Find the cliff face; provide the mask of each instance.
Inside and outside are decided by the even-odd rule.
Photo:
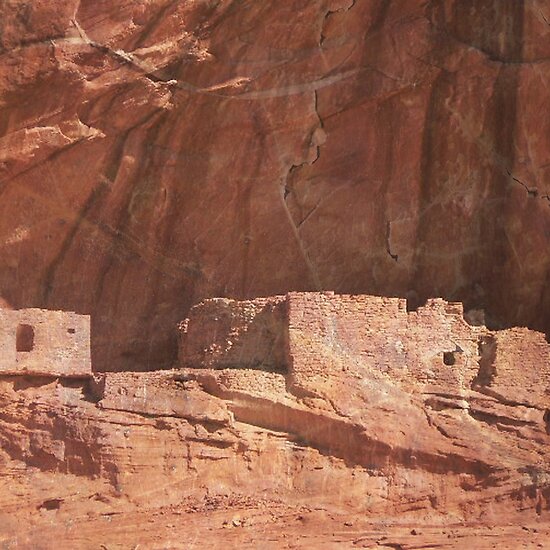
[[[416,0],[288,0],[284,2],[217,0],[185,2],[158,0],[121,4],[100,0],[9,0],[0,6],[0,294],[12,306],[74,310],[93,314],[94,366],[97,370],[146,369],[171,364],[177,355],[173,328],[195,301],[210,296],[250,297],[296,290],[331,290],[408,297],[414,307],[432,295],[464,301],[467,308],[486,308],[488,322],[495,328],[517,324],[546,331],[550,326],[550,222],[548,82],[550,75],[550,8],[538,0],[463,0],[435,2]]]

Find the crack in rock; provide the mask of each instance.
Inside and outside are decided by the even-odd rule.
[[[530,187],[522,181],[516,177],[507,169],[507,173],[511,180],[520,185],[525,189],[528,195],[533,198],[539,198],[547,201],[550,205],[550,194],[542,195],[536,187]]]
[[[285,179],[284,192],[285,200],[291,191],[291,189],[287,182],[290,175],[296,170],[304,166],[316,164],[320,157],[320,148],[326,141],[326,134],[324,128],[324,123],[320,115],[318,108],[318,94],[317,90],[314,90],[313,95],[313,109],[316,115],[318,122],[316,127],[311,132],[309,140],[309,156],[314,158],[309,158],[298,164],[292,164]],[[312,154],[312,150],[314,150],[313,156]]]
[[[72,21],[78,32],[83,42],[93,48],[98,50],[103,53],[112,57],[116,60],[123,64],[129,65],[139,70],[147,78],[153,82],[160,82],[168,84],[175,84],[177,81],[160,77],[154,74],[155,69],[135,56],[133,54],[120,49],[115,50],[104,44],[99,43],[89,38],[85,31],[76,19],[73,19]]]
[[[356,5],[356,0],[351,0],[350,5],[346,6],[333,10],[328,10],[325,14],[322,25],[321,29],[319,43],[319,45],[321,48],[326,38],[324,33],[324,29],[328,18],[334,14],[340,13],[344,13],[352,9]]]
[[[313,94],[313,108],[318,120],[318,126],[311,132],[309,149],[315,149],[314,159],[310,160],[308,159],[301,163],[291,165],[288,171],[283,188],[283,197],[285,202],[292,190],[288,183],[289,176],[297,169],[307,165],[313,165],[320,159],[320,148],[326,141],[326,133],[324,129],[324,122],[319,111],[319,104],[318,89],[314,87]],[[356,5],[356,0],[351,0],[350,5],[333,10],[328,10],[325,14],[320,32],[319,45],[321,46],[324,39],[324,28],[326,21],[331,14],[347,12]],[[304,220],[302,220],[299,227]]]
[[[391,246],[391,221],[388,220],[386,224],[386,250],[390,257],[396,262],[398,262],[398,254],[396,254],[392,253]]]
[[[306,264],[317,289],[320,290],[322,287],[320,279],[316,270],[311,260],[307,249],[300,236],[300,228],[303,224],[317,208],[319,203],[297,224],[288,206],[287,201],[289,196],[292,192],[292,188],[289,183],[289,178],[294,171],[304,166],[316,164],[320,157],[320,148],[326,141],[326,133],[324,129],[324,122],[319,111],[319,100],[317,88],[313,88],[313,109],[316,115],[318,122],[316,127],[311,131],[309,143],[309,158],[298,164],[292,164],[289,169],[281,187],[282,193],[282,201],[284,209],[299,247],[302,256]],[[329,10],[325,13],[319,36],[319,45],[321,48],[325,39],[324,30],[327,19],[333,14],[346,12],[355,6],[357,0],[351,0],[348,5],[334,10]],[[397,256],[392,255],[390,251],[390,255],[397,261]],[[314,150],[313,158],[311,158],[311,151]]]
[[[87,45],[136,70],[153,83],[159,83],[168,85],[176,89],[180,89],[188,92],[214,96],[226,99],[243,100],[261,100],[266,98],[283,97],[290,95],[302,94],[308,91],[315,91],[325,86],[330,86],[339,81],[354,76],[360,71],[356,69],[328,76],[322,79],[302,84],[294,84],[287,87],[239,93],[235,95],[221,93],[219,91],[227,88],[238,89],[250,81],[250,77],[239,76],[226,81],[203,88],[184,81],[175,79],[168,75],[163,74],[162,70],[141,59],[134,54],[120,49],[114,49],[90,39],[77,20],[72,20],[81,38],[63,38],[64,41],[72,43],[78,42]],[[51,41],[54,46],[56,41]]]
[[[316,164],[320,157],[320,147],[326,142],[326,135],[324,129],[324,124],[318,110],[318,94],[316,89],[313,93],[313,108],[318,120],[316,127],[311,132],[309,142],[309,158],[298,164],[291,165],[281,187],[282,189],[282,200],[283,206],[302,256],[317,290],[321,290],[322,286],[319,276],[312,262],[306,247],[299,233],[300,228],[306,219],[312,214],[316,207],[314,207],[302,221],[296,222],[287,204],[288,197],[292,193],[292,189],[289,183],[289,178],[294,171],[304,166]]]
[[[550,22],[543,12],[540,9],[539,12],[545,23],[550,26]]]

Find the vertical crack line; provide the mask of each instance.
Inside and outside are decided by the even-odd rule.
[[[293,164],[288,168],[281,166],[281,176],[279,182],[279,195],[282,208],[287,219],[300,254],[303,260],[314,286],[315,290],[322,291],[322,285],[317,271],[311,259],[306,246],[301,237],[296,223],[287,203],[287,199],[292,191],[289,180],[290,176],[298,166]],[[282,156],[276,136],[274,134],[272,137],[275,149],[279,151],[279,158],[282,158]],[[265,113],[265,105],[263,109]],[[268,116],[266,111],[266,117]],[[301,163],[306,164],[307,162]]]
[[[299,233],[299,227],[296,223],[289,209],[286,198],[289,193],[286,180],[281,187],[281,202],[297,244],[301,255],[308,270],[311,278],[315,286],[315,290],[320,291],[322,290],[322,285],[318,274],[312,262],[306,247]],[[289,176],[292,171],[292,167],[289,171]]]
[[[288,206],[287,201],[290,194],[293,191],[289,181],[291,174],[296,170],[304,166],[316,164],[320,157],[320,149],[326,140],[326,136],[324,128],[324,122],[319,111],[319,99],[318,90],[314,88],[313,95],[313,108],[318,121],[316,127],[311,131],[310,138],[308,157],[303,163],[291,165],[281,185],[281,202],[302,256],[317,290],[321,291],[322,285],[319,276],[312,262],[306,247],[300,235],[299,230],[301,226],[317,208],[319,203],[310,211],[300,223],[296,222]],[[336,10],[329,10],[325,13],[321,27],[319,38],[319,47],[322,47],[325,38],[324,31],[327,19],[334,13],[343,13],[348,11],[355,6],[357,0],[351,0],[348,6],[340,8]],[[315,152],[312,159],[311,151],[315,147]],[[397,256],[392,256],[397,262]]]
[[[318,108],[318,91],[314,89],[314,100],[313,98],[314,111],[316,115],[318,120],[318,124],[317,128],[313,130],[311,137],[310,143],[310,147],[315,147],[316,149],[315,158],[309,163],[312,165],[318,161],[320,157],[320,149],[321,145],[325,143],[326,139],[324,128],[324,123],[320,115]]]
[[[324,123],[318,111],[318,94],[317,90],[314,90],[313,95],[313,109],[317,118],[317,124],[311,131],[309,139],[308,154],[305,160],[298,164],[292,164],[289,169],[283,185],[283,199],[286,200],[292,191],[292,189],[288,182],[290,175],[298,169],[308,165],[313,165],[320,159],[320,147],[326,142],[326,136],[324,130]],[[315,154],[311,155],[313,147],[315,150]]]
[[[316,127],[311,131],[309,145],[308,158],[299,164],[293,164],[289,169],[281,187],[281,196],[284,209],[299,248],[302,257],[307,267],[316,290],[322,290],[322,285],[318,274],[312,262],[306,247],[299,233],[300,227],[303,223],[316,208],[316,207],[299,223],[296,222],[288,206],[287,201],[292,189],[289,180],[290,176],[298,169],[308,165],[313,165],[320,157],[320,146],[325,142],[324,123],[318,111],[318,94],[316,89],[313,93],[313,109],[316,115],[318,121]],[[316,149],[312,159],[312,148]]]
[[[391,248],[391,221],[388,220],[386,224],[386,234],[385,238],[386,246],[386,250],[390,257],[396,262],[398,262],[398,254],[396,254],[392,253]]]

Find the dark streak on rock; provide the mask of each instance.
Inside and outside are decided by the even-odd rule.
[[[391,221],[388,220],[386,224],[386,250],[390,257],[396,262],[398,261],[398,255],[391,252]]]

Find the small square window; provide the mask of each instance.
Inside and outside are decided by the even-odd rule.
[[[17,328],[16,335],[16,352],[31,352],[34,348],[34,329],[31,325],[27,324],[19,324]]]
[[[455,352],[444,352],[443,355],[443,361],[445,365],[451,366],[455,364],[456,360],[455,356]]]

